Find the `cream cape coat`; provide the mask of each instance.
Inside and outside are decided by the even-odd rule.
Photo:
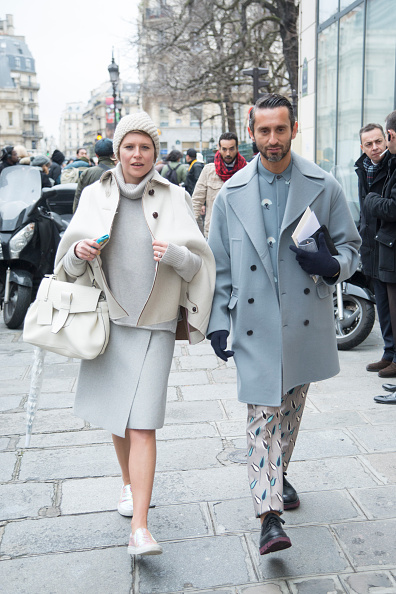
[[[152,325],[173,320],[178,316],[179,306],[185,307],[189,326],[189,342],[194,344],[204,339],[210,315],[215,283],[215,265],[214,258],[195,221],[190,197],[183,189],[173,184],[155,172],[153,177],[146,185],[142,198],[142,204],[147,225],[153,238],[186,247],[203,258],[201,268],[188,284],[174,271],[173,267],[161,263],[157,265],[152,289],[138,320],[138,326]],[[104,173],[99,181],[87,187],[82,193],[79,206],[59,245],[55,262],[55,267],[74,243],[86,238],[96,238],[106,234],[111,235],[112,226],[120,198],[120,192],[113,170]],[[100,256],[94,263],[95,278],[106,294],[111,319],[117,319],[124,316],[125,312],[115,299],[106,283],[100,265]]]

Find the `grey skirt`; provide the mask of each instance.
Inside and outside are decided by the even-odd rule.
[[[162,427],[164,423],[168,379],[174,350],[175,334],[169,331],[132,328],[111,323],[109,343],[104,354],[91,361],[82,361],[79,372],[74,411],[75,415],[118,436],[125,437],[125,428],[140,429],[157,429]]]

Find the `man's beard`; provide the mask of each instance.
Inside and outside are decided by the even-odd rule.
[[[265,159],[270,162],[279,162],[289,153],[291,146],[291,141],[292,139],[290,138],[287,145],[285,147],[279,146],[280,149],[281,147],[281,152],[276,154],[270,155],[269,156],[266,152],[267,149],[261,149],[261,147],[256,143],[256,144],[259,149],[260,153],[263,157]]]

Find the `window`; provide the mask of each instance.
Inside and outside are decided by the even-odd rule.
[[[31,146],[32,144],[32,148],[34,151],[37,147],[37,142],[33,140],[32,139]]]
[[[25,61],[26,69],[29,69],[30,71],[31,67],[31,60],[28,58],[26,58]]]
[[[359,130],[361,126],[363,59],[363,37],[364,7],[360,5],[346,14],[340,21],[339,57],[338,70],[338,114],[337,147],[337,165],[335,171],[335,176],[341,184],[345,192],[355,219],[358,218],[358,198],[356,178],[354,163],[360,155],[360,147]]]
[[[162,103],[160,103],[160,127],[167,127],[169,124],[169,110],[166,104]]]
[[[338,0],[319,0],[319,23],[321,24],[338,12]]]
[[[13,120],[13,112],[8,112],[8,126],[12,127],[14,125]]]
[[[382,123],[387,115],[394,109],[395,65],[396,37],[394,33],[394,18],[389,17],[395,14],[395,0],[367,0],[365,62],[365,88],[366,94],[364,98],[363,113],[363,124],[374,122]]]
[[[15,59],[15,66],[18,70],[21,66],[21,63],[20,58],[16,56]]]
[[[198,106],[190,108],[190,126],[194,127],[198,127],[203,124],[202,123],[202,107]]]

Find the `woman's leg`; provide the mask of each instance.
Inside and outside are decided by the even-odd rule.
[[[121,470],[123,482],[124,486],[130,484],[129,466],[130,444],[130,437],[128,431],[126,431],[125,439],[113,434],[112,435],[113,442],[118,460]]]
[[[147,528],[147,518],[152,492],[156,462],[156,435],[155,430],[147,430],[127,429],[125,433],[129,434],[130,443],[129,466],[129,474],[134,505],[134,510],[131,524],[133,535],[138,528]]]

